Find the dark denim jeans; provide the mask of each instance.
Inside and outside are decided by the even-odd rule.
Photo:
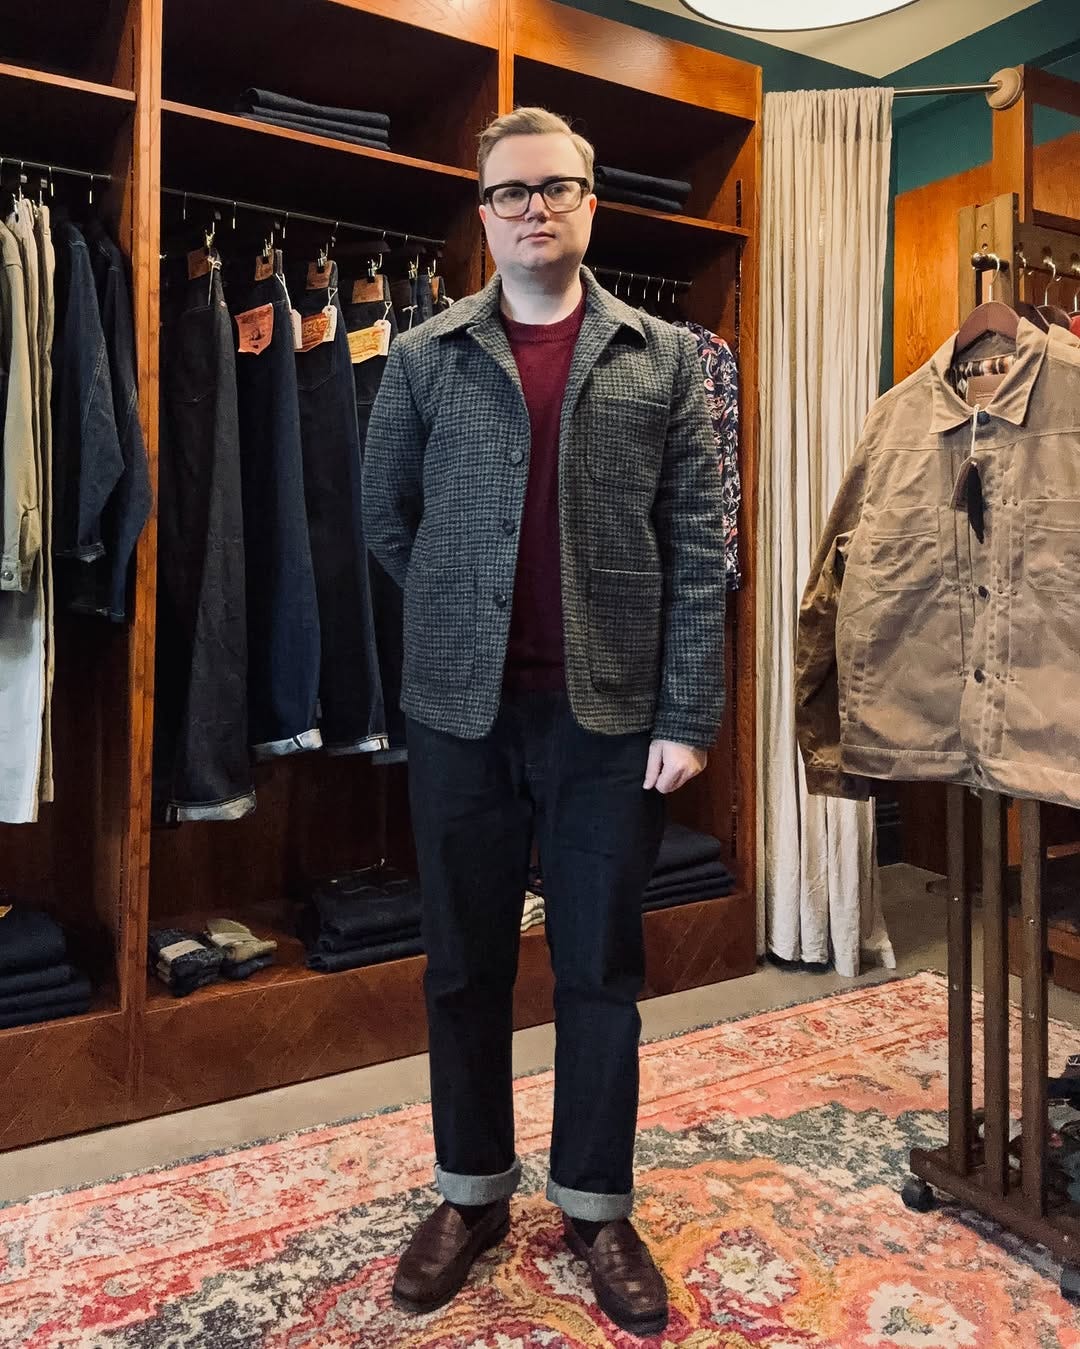
[[[338,315],[335,339],[296,355],[306,508],[317,593],[321,637],[320,728],[324,746],[332,753],[370,752],[387,748],[387,733],[362,519],[361,454],[354,384],[345,321],[338,295],[337,263],[330,262],[328,274]],[[328,303],[328,289],[307,289],[307,266],[289,278],[294,305],[304,317],[320,312]]]
[[[88,561],[103,555],[102,514],[125,469],[117,429],[108,357],[88,248],[83,235],[72,222],[60,220],[54,225],[56,318],[53,351],[53,551],[56,556]]]
[[[272,336],[260,352],[239,352],[235,357],[240,436],[247,591],[249,734],[256,758],[271,758],[321,746],[316,714],[320,671],[320,625],[306,509],[295,352],[290,306],[283,277],[281,251],[274,252],[274,274],[264,280],[254,281],[255,261],[249,257],[226,269],[227,294],[235,328],[237,316],[267,306],[272,310]]]
[[[400,754],[405,748],[405,719],[400,709],[403,650],[403,592],[373,556],[369,556],[370,591],[387,734],[390,748]],[[357,423],[362,456],[372,410],[387,359],[377,356],[352,366]],[[381,277],[384,300],[344,304],[347,332],[354,332],[367,327],[384,318],[391,324],[391,343],[397,336],[396,315],[391,303],[389,281]],[[349,281],[343,289],[343,298],[349,301],[356,283]]]
[[[102,513],[102,533],[105,555],[68,573],[67,602],[72,609],[122,622],[126,616],[130,566],[135,547],[150,514],[152,503],[147,454],[139,419],[132,309],[126,263],[119,249],[96,221],[85,230],[108,357],[117,434],[123,462],[123,472]]]
[[[432,1101],[439,1189],[452,1203],[479,1204],[508,1196],[521,1174],[515,1152],[511,1057],[513,989],[531,844],[535,831],[542,859],[548,940],[555,977],[556,1048],[554,1120],[547,1196],[572,1217],[605,1221],[627,1216],[632,1206],[640,1021],[636,1000],[644,977],[641,897],[657,857],[663,830],[663,797],[643,790],[650,736],[598,736],[577,726],[565,694],[524,694],[505,699],[492,732],[478,740],[459,739],[409,719],[410,796],[422,890]]]
[[[241,476],[233,331],[218,272],[189,281],[184,259],[163,266],[161,349],[162,382],[154,766],[155,801],[158,813],[170,821],[236,819],[255,809],[248,743],[246,601]]]

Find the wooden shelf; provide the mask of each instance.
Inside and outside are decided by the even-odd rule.
[[[498,0],[476,0],[448,5],[437,0],[364,0],[360,3],[328,3],[324,0],[279,0],[261,9],[255,25],[242,5],[221,5],[218,0],[164,0],[164,92],[170,99],[231,112],[247,86],[267,89],[325,107],[363,108],[389,114],[391,146],[409,156],[470,167],[475,163],[476,135],[498,104]],[[485,39],[481,43],[463,40],[468,34]]]
[[[54,73],[5,63],[0,65],[0,116],[4,125],[0,150],[12,159],[23,157],[108,173],[118,135],[134,112],[135,96],[131,90]]]
[[[0,27],[4,57],[13,64],[94,80],[108,80],[118,71],[122,83],[129,83],[133,75],[131,52],[124,49],[123,30],[128,0],[81,0],[61,7],[55,3],[36,4],[13,0],[0,0]]]
[[[517,58],[610,84],[617,92],[636,91],[654,97],[654,91],[663,88],[669,102],[678,102],[698,113],[702,109],[749,121],[760,117],[761,69],[690,44],[678,42],[549,0],[515,0],[514,50]],[[623,141],[633,137],[638,128],[623,127]]]
[[[475,171],[260,123],[242,116],[166,100],[163,104],[163,183],[172,188],[293,206],[298,210],[430,235],[446,230],[465,204],[476,200],[478,178]]]

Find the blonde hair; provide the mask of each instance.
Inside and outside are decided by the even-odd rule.
[[[481,193],[483,191],[486,164],[493,149],[502,140],[512,136],[553,134],[564,134],[570,139],[583,160],[586,176],[591,186],[593,182],[595,149],[584,137],[573,131],[566,119],[542,107],[533,106],[518,108],[493,120],[479,136],[478,167]]]

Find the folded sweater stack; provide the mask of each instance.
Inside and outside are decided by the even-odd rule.
[[[621,203],[673,214],[683,214],[692,188],[691,182],[672,180],[598,164],[595,169],[595,192],[601,200]]]
[[[83,1014],[89,1011],[92,991],[90,981],[68,962],[67,943],[63,928],[45,913],[11,901],[0,893],[0,1028],[14,1027]]]
[[[247,117],[264,123],[335,139],[369,148],[389,150],[390,117],[383,113],[319,105],[264,89],[248,88],[240,98],[237,109]]]

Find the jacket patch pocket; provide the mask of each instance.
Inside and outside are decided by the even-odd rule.
[[[869,531],[869,555],[868,578],[873,589],[880,592],[920,591],[931,588],[940,580],[942,573],[938,512],[935,507],[884,510],[877,515]]]
[[[1026,579],[1033,588],[1042,592],[1075,598],[1080,597],[1080,500],[1039,500],[1026,502],[1024,506],[1024,560]]]
[[[474,663],[476,639],[476,582],[472,566],[431,567],[413,562],[408,572],[404,597],[405,680],[436,687],[465,687],[470,683]]]
[[[663,576],[659,573],[594,569],[590,571],[588,610],[588,656],[591,680],[595,688],[600,691],[650,696],[655,694],[659,679],[661,650],[661,621]]]
[[[590,475],[598,481],[625,489],[655,492],[667,429],[668,409],[666,405],[631,397],[619,398],[595,394],[587,400],[584,431],[587,445],[586,455]]]

